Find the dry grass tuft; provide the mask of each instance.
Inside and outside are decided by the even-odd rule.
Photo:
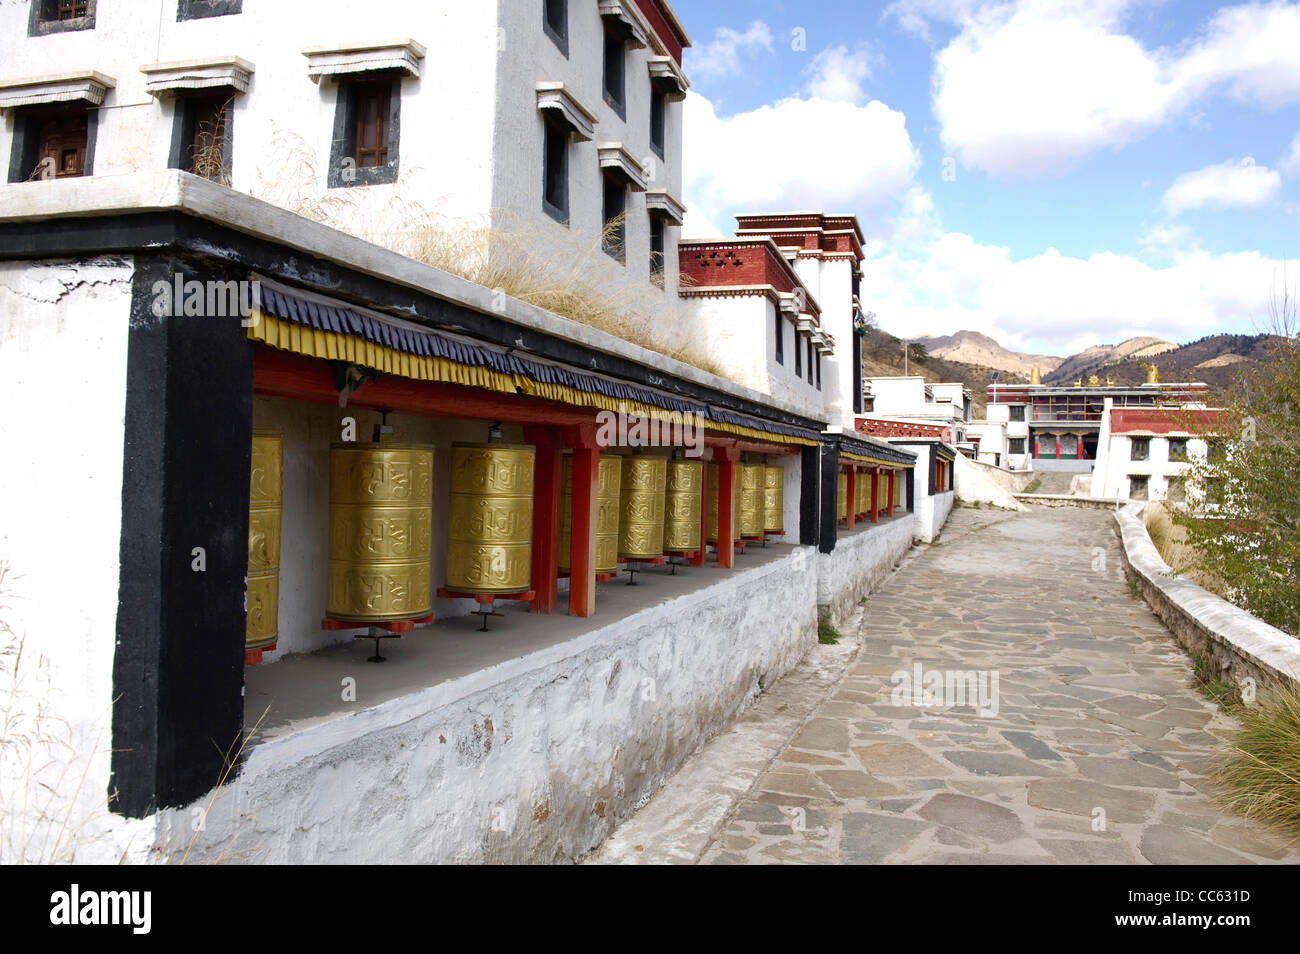
[[[1237,712],[1241,725],[1231,740],[1231,747],[1214,772],[1212,778],[1224,788],[1218,797],[1223,807],[1260,821],[1300,841],[1300,687],[1290,684],[1284,687],[1275,687],[1261,695],[1259,705],[1245,706]]]

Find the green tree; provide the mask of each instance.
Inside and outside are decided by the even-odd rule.
[[[1272,322],[1276,338],[1268,350],[1268,359],[1242,374],[1229,394],[1224,413],[1212,422],[1207,415],[1178,411],[1191,422],[1188,429],[1204,435],[1211,449],[1205,459],[1192,463],[1188,506],[1174,512],[1173,519],[1187,529],[1188,541],[1198,554],[1201,569],[1222,581],[1224,596],[1254,615],[1293,635],[1300,635],[1300,333],[1295,297],[1285,290],[1273,299]]]

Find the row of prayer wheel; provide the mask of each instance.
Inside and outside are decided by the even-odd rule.
[[[382,443],[331,446],[326,614],[332,619],[362,624],[421,618],[431,612],[433,449],[423,446]],[[497,443],[452,445],[446,568],[446,588],[457,593],[505,596],[523,593],[530,588],[535,448]],[[705,467],[704,461],[604,454],[599,459],[595,570],[601,574],[616,572],[618,562],[657,559],[666,554],[699,551]],[[251,468],[246,652],[273,648],[276,642],[282,482],[282,438],[274,432],[255,433]],[[740,464],[738,538],[782,531],[784,470],[778,466]],[[563,466],[560,569],[568,572],[572,523],[572,459]],[[709,539],[717,535],[717,464],[710,464]]]
[[[733,518],[733,531],[736,541],[762,538],[767,533],[783,533],[783,503],[784,470],[781,466],[742,463],[736,465],[736,480],[740,490],[735,496]],[[710,491],[707,506],[707,541],[716,544],[718,537],[718,463],[708,464],[708,484]]]
[[[872,480],[871,473],[867,471],[859,471],[856,475],[854,489],[854,514],[862,514],[870,512],[872,508]],[[876,491],[874,509],[881,512],[886,511],[890,505],[889,492],[889,477],[887,471],[879,471],[876,482]],[[848,471],[841,470],[837,476],[837,520],[845,520],[847,516],[848,496]]]

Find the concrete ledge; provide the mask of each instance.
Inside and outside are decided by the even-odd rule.
[[[1175,575],[1170,566],[1162,560],[1142,521],[1145,503],[1129,503],[1115,515],[1116,531],[1121,540],[1126,569],[1154,611],[1189,652],[1197,656],[1208,649],[1226,677],[1239,686],[1249,677],[1259,686],[1288,682],[1300,685],[1300,640],[1266,623],[1188,580]]]
[[[1017,501],[1027,504],[1034,504],[1051,507],[1076,507],[1098,509],[1115,509],[1117,501],[1113,499],[1067,495],[1046,495],[1019,493],[1013,495]]]

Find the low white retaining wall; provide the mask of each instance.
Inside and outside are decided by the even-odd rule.
[[[799,547],[782,559],[630,615],[592,632],[457,679],[253,746],[238,780],[219,791],[188,860],[211,861],[245,851],[248,860],[275,863],[555,862],[575,859],[606,839],[615,826],[648,800],[689,755],[733,721],[761,690],[793,668],[817,639],[816,578],[812,547]],[[203,802],[159,816],[157,851],[171,851],[188,844]]]
[[[1208,649],[1226,677],[1239,687],[1248,677],[1261,686],[1287,681],[1300,685],[1300,641],[1211,593],[1190,580],[1174,575],[1172,569],[1164,562],[1141,521],[1145,503],[1129,503],[1115,515],[1116,529],[1121,539],[1126,568],[1153,609],[1190,653],[1197,656]]]
[[[913,536],[919,541],[929,543],[938,537],[954,505],[955,491],[949,491],[929,496],[925,494],[923,488],[918,488],[915,495]]]
[[[817,599],[819,610],[826,612],[832,625],[838,627],[854,613],[859,602],[872,592],[891,571],[911,546],[913,537],[913,521],[910,514],[900,513],[893,518],[874,524],[858,525],[852,533],[840,533],[833,553],[816,553],[816,563],[818,587]]]
[[[1116,509],[1116,499],[1100,498],[1083,496],[1063,495],[1014,494],[1015,499],[1024,504],[1031,504],[1050,507],[1075,507],[1097,509]]]

